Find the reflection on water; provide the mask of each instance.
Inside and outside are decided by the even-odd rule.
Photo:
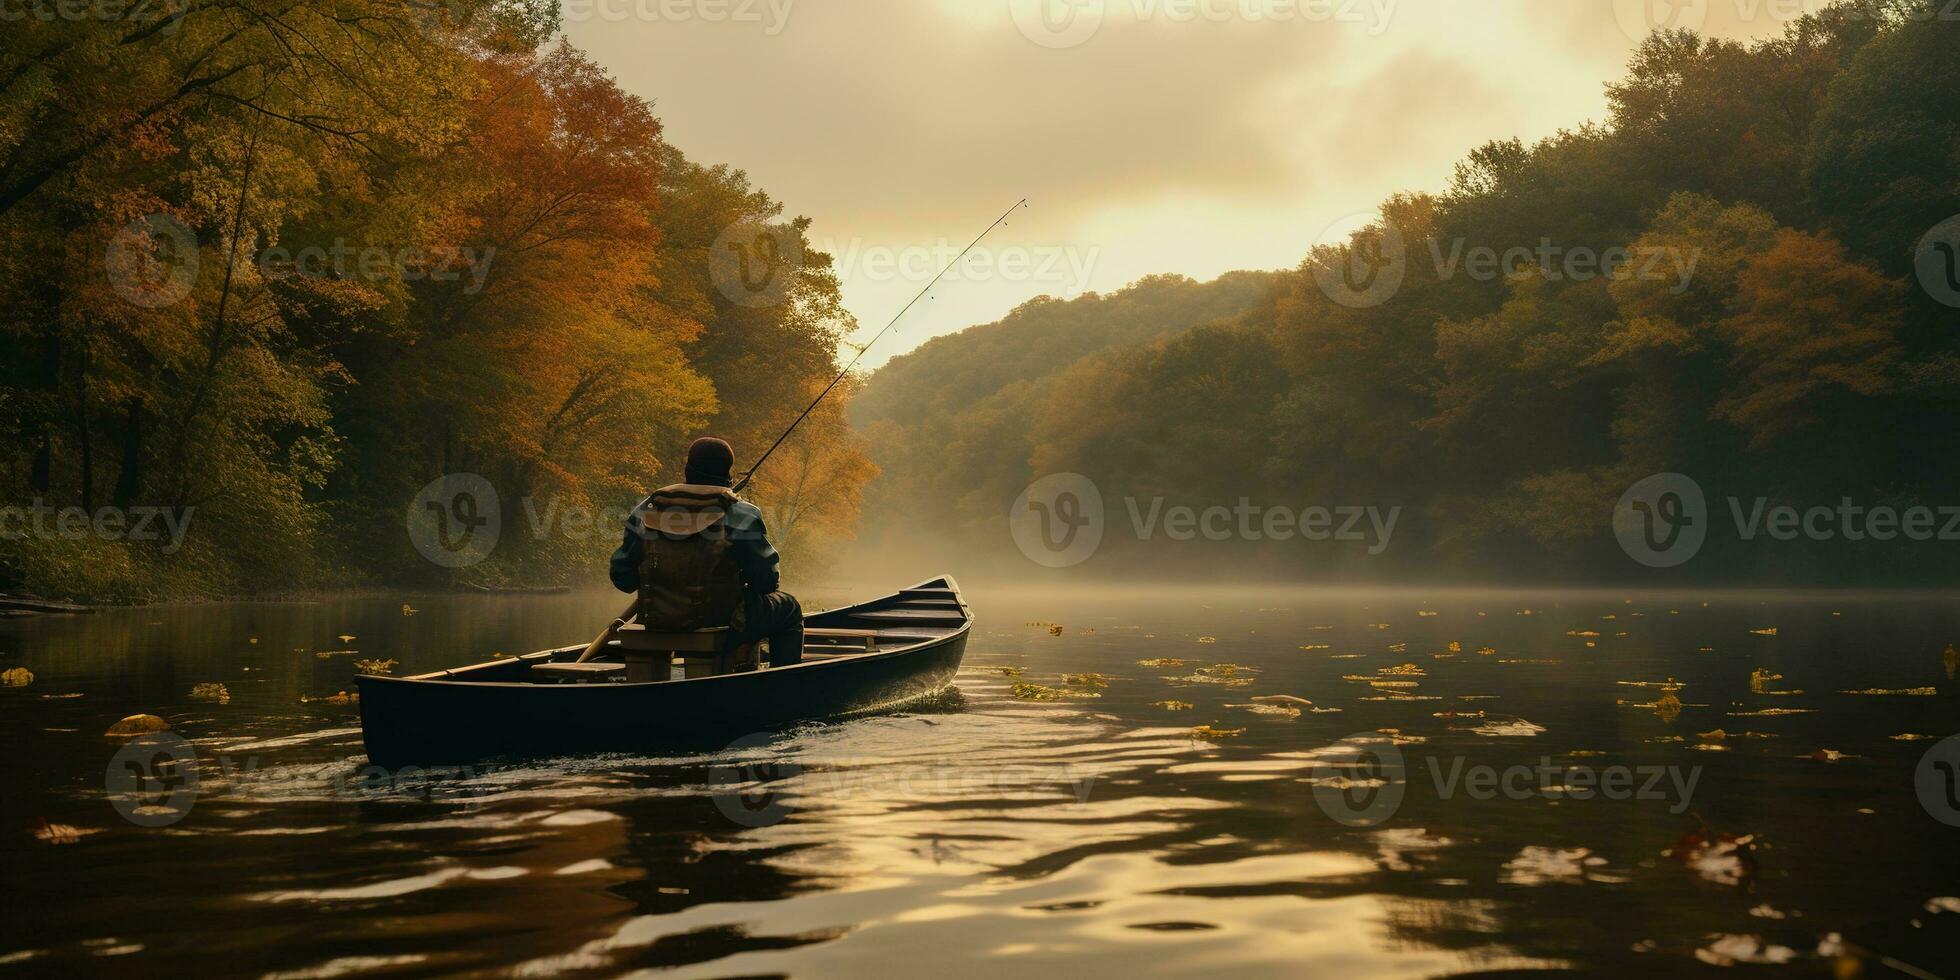
[[[979,620],[957,692],[898,712],[746,739],[720,753],[580,758],[386,774],[365,765],[356,708],[330,699],[353,686],[353,659],[399,659],[404,673],[577,641],[612,612],[609,596],[417,598],[406,613],[398,599],[149,609],[0,623],[0,667],[27,667],[35,681],[0,693],[10,761],[0,813],[13,895],[0,961],[22,970],[173,968],[279,977],[449,972],[857,975],[887,964],[958,961],[960,972],[1403,975],[1562,965],[1649,970],[1764,962],[1822,971],[1839,951],[1953,969],[1955,835],[1915,793],[1915,765],[1958,726],[1948,646],[1960,637],[1953,604],[1937,599],[1261,593],[1057,594],[975,589]],[[193,805],[139,827],[112,807],[104,772],[123,743],[100,733],[136,711],[162,714],[195,756]],[[195,685],[224,683],[229,701],[192,699]]]

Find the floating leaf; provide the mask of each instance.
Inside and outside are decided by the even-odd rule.
[[[1012,688],[1013,697],[1021,700],[1040,701],[1056,701],[1080,698],[1099,698],[1098,694],[1082,691],[1074,691],[1030,683],[1015,683]]]
[[[1184,701],[1174,700],[1164,700],[1153,702],[1152,706],[1171,711],[1181,711],[1190,710],[1195,707],[1192,703]]]
[[[1326,644],[1310,644],[1300,646],[1299,649],[1303,651],[1313,651],[1330,649],[1332,645]]]
[[[358,693],[350,693],[344,690],[332,695],[321,697],[310,697],[302,696],[300,700],[302,704],[319,703],[340,706],[345,706],[358,703],[359,697]]]
[[[83,828],[70,825],[50,823],[46,818],[41,818],[39,827],[34,832],[35,840],[57,846],[77,843],[84,837],[103,832],[100,828]]]
[[[1177,658],[1157,658],[1137,661],[1137,665],[1148,668],[1173,668],[1187,665],[1193,661]]]
[[[1778,636],[1778,628],[1774,627],[1767,628],[1755,629],[1749,631],[1751,635],[1764,636]]]
[[[170,730],[170,726],[163,718],[149,714],[136,714],[124,718],[114,724],[105,732],[105,736],[118,737],[125,737],[157,733]]]
[[[0,672],[0,686],[13,687],[22,687],[32,684],[35,675],[25,668],[16,667]]]
[[[1018,677],[1023,676],[1024,671],[1022,667],[1018,666],[1001,666],[1001,667],[988,668],[1006,677]]]
[[[356,660],[353,665],[358,673],[369,675],[385,675],[398,665],[398,661],[393,659],[381,660]]]
[[[1228,704],[1224,707],[1246,710],[1256,714],[1292,718],[1297,718],[1301,713],[1301,709],[1290,705],[1256,703],[1252,704]]]
[[[1897,689],[1880,689],[1876,688],[1860,690],[1845,690],[1838,693],[1849,695],[1878,696],[1904,696],[1927,697],[1934,696],[1938,693],[1935,687],[1924,687]]]
[[[220,703],[228,703],[230,699],[229,691],[223,683],[201,683],[194,685],[190,693],[190,697],[195,700],[214,701]]]
[[[1089,673],[1063,674],[1063,680],[1067,685],[1100,689],[1108,687],[1108,678],[1101,673],[1087,672]]]
[[[401,611],[404,616],[411,616],[416,615],[419,611],[411,606],[409,603],[403,603],[401,607]]]
[[[1202,636],[1197,639],[1198,644],[1215,644],[1218,640],[1214,637],[1210,636]]]
[[[1217,741],[1242,735],[1246,729],[1219,729],[1207,724],[1192,729],[1190,733],[1192,737],[1209,741]]]
[[[351,634],[340,634],[338,637],[339,641],[344,644],[353,642],[357,637]]]
[[[1426,671],[1418,665],[1411,663],[1405,663],[1396,666],[1380,668],[1377,672],[1383,675],[1402,676],[1412,676],[1419,677],[1426,676]]]
[[[1052,636],[1059,636],[1063,634],[1065,627],[1059,624],[1049,627],[1048,633]]]

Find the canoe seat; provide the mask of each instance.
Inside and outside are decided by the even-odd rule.
[[[535,663],[530,665],[530,676],[536,681],[558,683],[601,683],[626,679],[627,664],[594,661],[582,663]]]
[[[841,644],[860,645],[867,652],[875,652],[880,634],[878,630],[869,630],[838,628],[805,627],[805,640],[837,641]]]
[[[758,669],[760,643],[752,643],[730,650],[722,649],[728,628],[724,627],[692,631],[668,631],[650,630],[638,624],[628,624],[616,633],[616,645],[623,653],[629,682],[664,681],[670,679],[673,657],[681,656],[685,678],[703,677]]]

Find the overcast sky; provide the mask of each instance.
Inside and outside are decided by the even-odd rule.
[[[697,161],[739,166],[792,212],[813,218],[813,239],[837,258],[846,302],[868,338],[962,246],[1019,197],[1031,203],[865,360],[875,365],[936,335],[993,320],[1034,295],[1109,291],[1156,271],[1208,279],[1228,270],[1293,268],[1328,226],[1401,190],[1439,190],[1463,154],[1490,138],[1535,138],[1605,115],[1604,84],[1618,77],[1651,16],[1669,9],[1671,0],[566,0],[566,35],[611,70],[627,90],[653,101],[670,140]],[[1765,37],[1820,0],[1674,0],[1684,23],[1728,37]]]

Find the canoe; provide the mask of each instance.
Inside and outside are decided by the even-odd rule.
[[[953,578],[942,577],[869,601],[805,616],[806,629],[812,630],[802,664],[697,678],[579,684],[543,683],[532,678],[534,664],[574,662],[585,649],[585,643],[409,677],[365,676],[358,677],[363,736],[371,764],[387,768],[465,764],[506,757],[540,757],[725,745],[746,735],[772,733],[797,723],[867,713],[930,695],[949,686],[961,662],[974,619]]]

